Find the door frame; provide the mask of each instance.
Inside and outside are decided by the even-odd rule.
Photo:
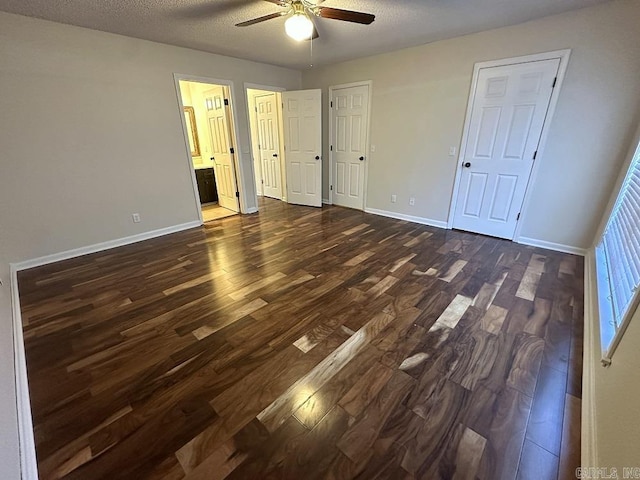
[[[459,152],[456,161],[456,171],[447,222],[447,229],[452,229],[459,191],[462,172],[461,166],[466,152],[472,109],[475,101],[477,84],[480,70],[486,68],[505,66],[548,60],[559,59],[560,63],[558,69],[556,85],[552,92],[538,145],[537,153],[527,184],[520,212],[520,219],[517,223],[512,240],[516,242],[520,239],[522,226],[526,217],[526,213],[530,204],[531,188],[537,177],[539,166],[544,157],[543,152],[550,129],[550,125],[554,115],[561,89],[566,73],[571,52],[571,48],[554,51],[482,62],[475,63],[473,72]]]
[[[261,90],[278,94],[288,90],[282,87],[273,86],[244,82],[244,89],[245,101],[247,108],[247,122],[250,139],[250,146],[252,161],[252,170],[254,185],[257,185],[256,178],[257,180],[255,166],[256,158],[255,158],[253,133],[251,127],[251,118],[255,111],[252,112],[248,93],[248,89]],[[281,200],[287,202],[286,183],[285,160],[283,129],[282,111],[280,105],[278,112],[279,123],[278,127],[279,143],[279,151],[281,167],[281,173],[282,191]],[[258,192],[256,187],[256,198],[255,203],[258,207]]]
[[[229,90],[231,115],[230,122],[230,129],[231,139],[235,152],[232,156],[234,169],[236,174],[236,187],[239,194],[238,199],[240,214],[250,213],[247,207],[248,204],[246,196],[247,188],[245,188],[246,176],[244,171],[241,167],[240,156],[240,148],[238,144],[239,134],[238,128],[234,86],[234,81],[186,74],[173,73],[174,83],[180,112],[183,112],[183,105],[180,87],[180,81],[194,82],[227,87]],[[194,167],[191,156],[191,152],[188,140],[187,125],[183,114],[181,113],[180,117],[185,141],[185,152],[192,182],[194,197],[199,219],[202,225],[204,223]]]
[[[368,170],[368,166],[370,159],[370,128],[371,122],[372,100],[373,80],[365,80],[344,84],[329,86],[328,104],[327,105],[329,116],[329,181],[329,189],[327,203],[333,205],[333,170],[334,162],[332,146],[334,145],[334,135],[332,117],[332,110],[331,103],[333,99],[334,90],[362,86],[368,86],[368,109],[366,123],[365,156],[362,208],[364,212],[367,204]],[[325,203],[324,197],[322,202]]]

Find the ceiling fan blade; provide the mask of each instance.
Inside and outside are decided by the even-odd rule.
[[[282,16],[287,14],[289,12],[277,12],[250,20],[236,24],[236,26],[241,27],[249,26],[252,25],[272,19],[274,19]]]
[[[360,12],[338,9],[327,7],[318,7],[317,12],[318,15],[323,18],[333,19],[368,25],[372,23],[375,19],[375,15]]]
[[[265,1],[276,4],[282,6],[287,6],[288,4],[289,3],[285,0],[265,0]]]

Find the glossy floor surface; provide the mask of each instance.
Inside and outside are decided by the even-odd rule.
[[[105,479],[311,479],[315,478],[464,479],[570,479],[579,461],[583,294],[583,259],[482,236],[428,227],[336,207],[306,208],[264,199],[259,214],[215,220],[204,227],[19,273],[19,282],[40,478]]]
[[[210,222],[210,221],[228,217],[230,216],[237,215],[237,213],[229,209],[225,208],[221,206],[217,203],[209,203],[211,204],[206,204],[201,207],[203,219],[204,222]]]

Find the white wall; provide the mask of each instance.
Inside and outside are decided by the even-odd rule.
[[[640,344],[640,309],[636,310],[612,358],[611,365],[605,368],[599,363],[602,356],[599,332],[598,304],[596,285],[587,282],[588,294],[585,316],[586,327],[584,359],[585,365],[585,388],[592,389],[593,395],[583,403],[583,418],[587,426],[591,424],[595,426],[595,443],[597,447],[595,465],[609,468],[616,467],[621,478],[625,467],[640,467],[640,385],[640,356],[637,349]],[[605,228],[621,187],[640,142],[640,124],[629,146],[628,152],[611,193],[608,205],[603,216],[594,245],[598,243]],[[587,264],[589,279],[597,278],[592,261],[595,252],[591,249]]]
[[[211,159],[213,148],[210,135],[207,117],[207,110],[205,104],[205,92],[212,88],[212,84],[207,84],[195,82],[180,81],[181,88],[183,99],[183,105],[193,107],[196,120],[196,125],[201,155],[193,158],[194,168],[214,168],[214,163]],[[231,124],[229,128],[234,128]],[[239,91],[238,95],[242,94]]]
[[[263,195],[261,179],[261,161],[259,149],[259,140],[258,127],[255,109],[255,97],[264,92],[263,90],[251,89],[246,89],[248,102],[248,106],[249,124],[253,159],[256,185],[256,190],[259,195]]]
[[[18,467],[12,351],[8,264],[196,220],[198,215],[174,82],[173,73],[228,79],[235,82],[235,112],[239,129],[241,161],[247,174],[252,171],[243,82],[266,83],[288,89],[299,89],[301,75],[297,71],[8,14],[0,13],[0,276],[4,284],[0,291],[0,477],[9,480],[17,478]],[[255,195],[253,178],[249,178],[247,196],[254,207]],[[139,212],[143,222],[134,225],[130,219],[133,212]]]
[[[202,168],[202,163],[203,157],[202,155],[203,149],[209,146],[207,141],[203,147],[201,132],[202,114],[200,110],[194,106],[194,102],[192,98],[191,87],[190,82],[180,80],[179,83],[183,107],[194,107],[194,119],[195,135],[196,135],[201,154],[196,156],[192,156],[192,161],[195,168]]]
[[[363,80],[373,80],[371,143],[377,150],[369,154],[368,207],[441,221],[447,220],[457,165],[456,158],[447,156],[450,145],[459,148],[474,63],[567,48],[573,49],[571,59],[545,150],[538,158],[539,174],[532,192],[531,207],[523,213],[522,236],[580,248],[589,246],[630,139],[634,118],[638,118],[640,103],[640,1],[621,0],[530,22],[303,72],[303,88],[322,88],[326,105],[329,86]],[[325,158],[328,158],[328,116],[325,111]],[[323,197],[327,198],[328,171],[325,167]],[[409,196],[416,196],[416,206],[408,206]],[[398,204],[390,203],[391,194],[398,194]]]
[[[0,275],[3,281],[3,286],[0,286],[0,380],[2,384],[0,391],[0,477],[9,480],[18,479],[20,472],[19,453],[17,435],[17,421],[13,353],[13,342],[9,280],[9,272],[6,264],[0,267]]]
[[[600,357],[599,338],[595,338],[593,348],[584,353],[594,355],[595,370],[594,374],[596,439],[597,447],[597,467],[617,467],[621,479],[624,467],[640,467],[640,360],[638,349],[640,342],[640,308],[632,319],[612,359],[612,364],[608,367],[602,367],[599,362]]]
[[[252,170],[243,82],[273,85],[288,89],[301,88],[300,72],[110,34],[0,13],[0,280],[0,376],[0,478],[18,479],[18,468],[8,264],[198,219],[173,79],[173,72],[235,81],[235,112],[240,134],[240,154],[245,173]],[[447,154],[450,145],[459,146],[472,71],[475,62],[565,48],[573,48],[570,65],[540,170],[532,207],[524,216],[524,236],[583,248],[589,245],[639,117],[640,55],[640,1],[618,0],[611,3],[526,23],[306,72],[303,77],[304,88],[324,88],[325,101],[329,85],[373,79],[371,143],[378,148],[370,157],[368,202],[370,207],[446,221],[456,164]],[[598,398],[607,399],[606,388],[621,388],[638,378],[633,338],[640,340],[640,331],[632,325],[611,369],[603,373]],[[615,460],[615,442],[600,451]],[[604,414],[603,421],[610,417],[624,423],[615,410]],[[131,212],[140,212],[142,223],[132,224]],[[408,196],[417,196],[416,207],[407,206]],[[604,430],[603,439],[615,438],[616,432]],[[389,201],[391,193],[398,193],[398,204]],[[328,151],[325,115],[325,158]]]

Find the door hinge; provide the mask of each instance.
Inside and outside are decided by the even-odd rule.
[[[537,151],[535,151],[533,155],[533,159],[535,160],[537,156]]]
[[[557,77],[555,77],[552,84],[552,88],[555,88],[557,81]]]
[[[333,101],[330,101],[330,107],[333,108]]]
[[[233,147],[230,148],[230,153],[233,154],[235,154],[235,151]]]
[[[519,221],[520,217],[520,213],[518,213],[517,216],[516,221]]]
[[[330,188],[331,192],[333,189],[333,185],[331,185]]]
[[[236,190],[235,195],[238,199],[240,195],[238,190],[237,192]]]
[[[333,151],[333,147],[332,144],[330,147],[330,151]]]
[[[254,107],[256,114],[258,111],[257,107]]]
[[[264,180],[261,180],[261,183],[264,184]]]
[[[224,105],[227,106],[229,105],[229,100],[225,98],[224,101]]]

